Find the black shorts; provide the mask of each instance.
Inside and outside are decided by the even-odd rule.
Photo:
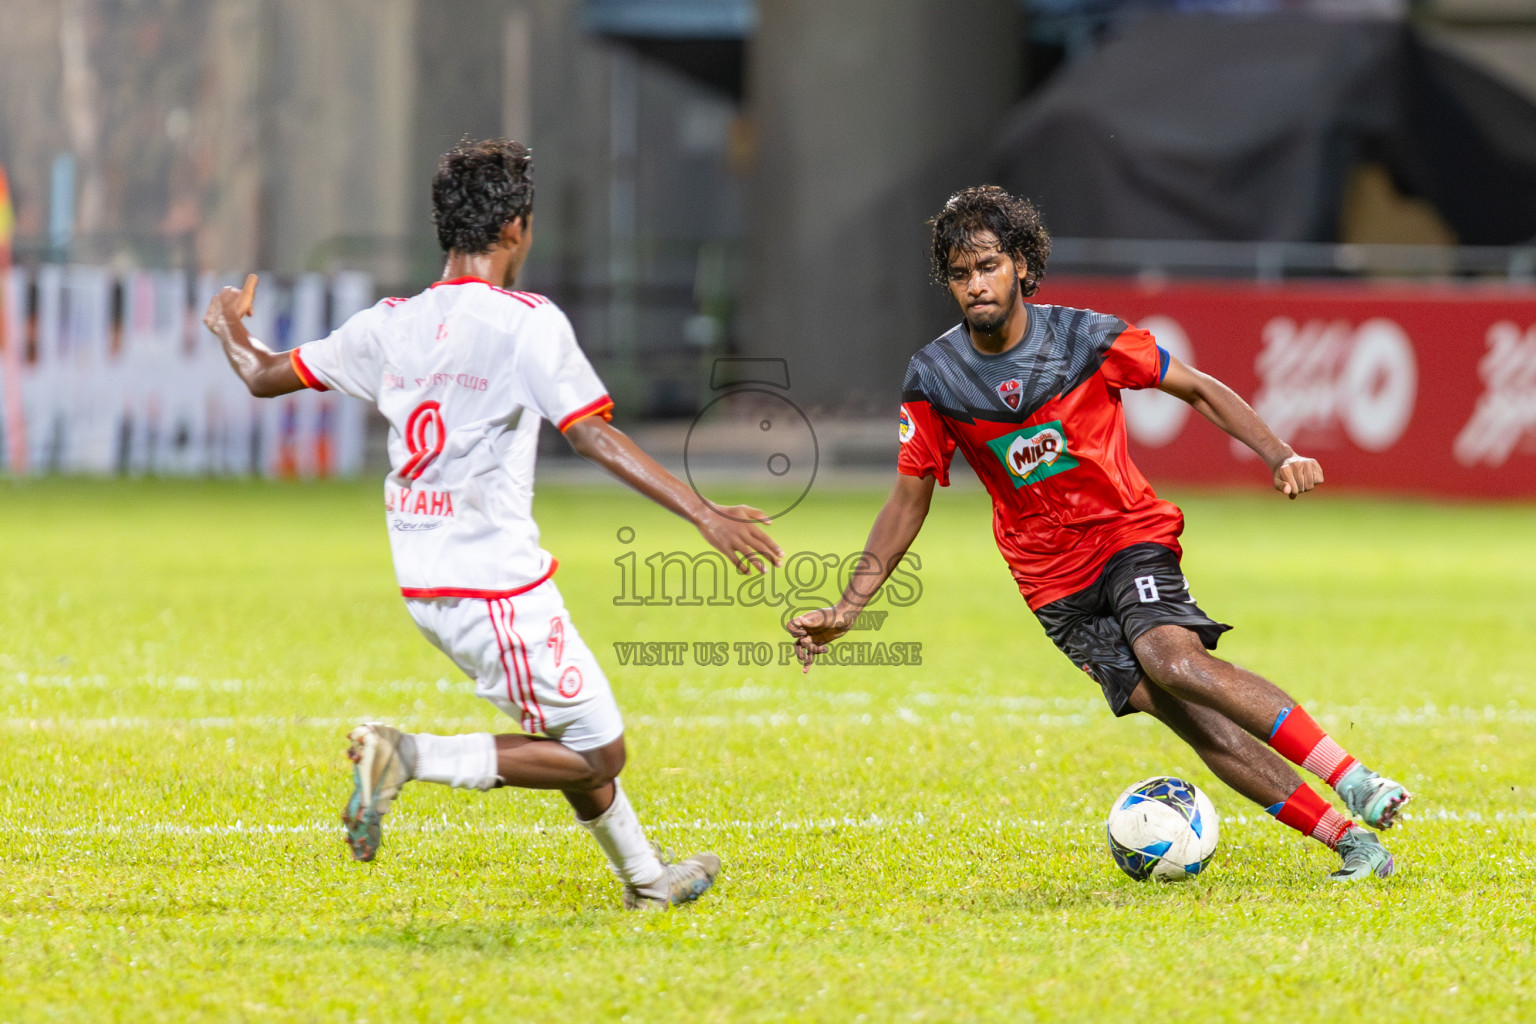
[[[1045,605],[1034,611],[1051,640],[1078,666],[1099,684],[1111,709],[1119,717],[1136,711],[1129,704],[1130,695],[1144,674],[1131,646],[1144,633],[1158,625],[1181,625],[1194,631],[1207,649],[1215,649],[1220,635],[1232,627],[1209,618],[1193,601],[1177,557],[1169,548],[1153,543],[1142,543],[1123,549],[1112,556],[1094,582],[1079,592]]]

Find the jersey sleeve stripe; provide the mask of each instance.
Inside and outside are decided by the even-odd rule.
[[[329,390],[309,369],[305,364],[297,348],[290,351],[290,362],[295,372],[303,384],[308,388],[322,392]]]
[[[416,599],[466,598],[492,600],[520,595],[537,587],[551,578],[558,567],[558,560],[552,558],[548,570],[535,580],[515,588],[495,590],[449,587],[418,588],[401,587],[402,597]]]
[[[1169,351],[1157,346],[1159,361],[1159,368],[1158,383],[1161,384],[1166,377],[1170,364],[1171,355]]]
[[[605,394],[569,414],[559,422],[558,429],[563,433],[575,422],[593,415],[600,415],[606,420],[611,420],[613,403],[610,397]]]

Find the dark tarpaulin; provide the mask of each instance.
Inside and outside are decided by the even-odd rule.
[[[1362,160],[1384,163],[1403,192],[1431,201],[1465,244],[1514,245],[1536,238],[1536,106],[1460,58],[1426,45],[1412,27],[1392,22],[1340,22],[1281,17],[1258,18],[1158,16],[1132,23],[1090,55],[1064,70],[1010,114],[997,149],[993,180],[1038,204],[1052,233],[1065,237],[1310,241],[1335,241],[1348,172]]]

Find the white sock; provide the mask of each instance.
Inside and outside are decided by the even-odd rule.
[[[656,881],[664,875],[664,868],[646,839],[642,828],[617,779],[614,779],[614,800],[609,808],[592,821],[577,821],[590,832],[607,857],[614,872],[623,882],[638,886],[644,886]]]
[[[412,735],[416,749],[414,776],[416,780],[449,785],[458,788],[485,790],[493,788],[499,781],[494,737],[489,733],[464,734],[447,736],[419,733]]]

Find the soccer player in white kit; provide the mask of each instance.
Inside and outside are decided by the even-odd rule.
[[[505,785],[561,791],[623,882],[626,908],[663,908],[695,899],[711,887],[721,863],[711,852],[667,863],[649,842],[617,778],[626,760],[622,721],[604,672],[572,624],[553,579],[557,561],[540,547],[530,507],[540,421],[555,423],[577,451],[649,498],[686,518],[743,573],[783,559],[781,550],[756,524],[767,517],[746,505],[716,510],[608,423],[613,402],[580,349],[565,315],[544,296],[511,289],[532,243],[532,188],[530,154],[519,142],[491,140],[458,146],[443,157],[433,182],[434,222],[447,259],[442,279],[415,297],[386,299],[350,319],[328,337],[276,354],[245,331],[249,295],[228,287],[212,300],[205,319],[253,396],[270,397],[308,388],[333,389],[374,402],[390,423],[385,508],[398,583],[419,630],[477,683],[477,693],[518,721],[523,733],[436,736],[368,722],[349,733],[356,786],[343,815],[353,857],[371,861],[381,843],[381,820],[406,781],[426,781],[482,790]]]

